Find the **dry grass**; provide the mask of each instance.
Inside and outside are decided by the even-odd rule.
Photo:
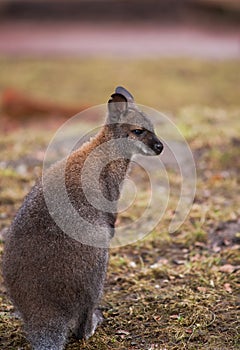
[[[233,350],[239,348],[239,268],[240,264],[239,249],[240,216],[239,205],[240,198],[239,181],[240,109],[238,92],[240,84],[238,72],[239,62],[209,62],[175,60],[127,62],[123,61],[79,61],[75,60],[61,61],[22,61],[1,59],[0,63],[1,89],[8,85],[13,85],[40,97],[47,97],[53,94],[52,100],[76,103],[80,96],[81,102],[97,104],[103,102],[116,84],[123,83],[133,91],[140,103],[167,110],[188,140],[195,157],[198,175],[197,191],[192,211],[181,228],[173,234],[167,233],[166,226],[172,214],[171,203],[163,220],[147,238],[132,245],[112,250],[108,275],[102,307],[106,320],[93,337],[87,343],[79,343],[71,339],[67,349],[177,349]],[[53,131],[21,129],[6,135],[1,133],[0,146],[1,151],[0,174],[0,230],[4,230],[10,223],[23,198],[40,173],[43,153]],[[20,321],[13,316],[13,308],[8,300],[1,280],[0,319],[1,349],[30,349],[21,328]],[[119,220],[132,220],[127,214]],[[4,244],[0,245],[2,252]]]

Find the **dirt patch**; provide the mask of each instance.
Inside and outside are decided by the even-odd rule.
[[[2,121],[2,128],[7,132],[8,132],[21,127],[30,128],[45,128],[56,129],[62,125],[67,120],[71,117],[90,107],[87,103],[80,105],[71,105],[55,103],[47,99],[39,99],[12,88],[5,88],[0,96],[2,115],[1,117]],[[91,114],[90,119],[89,116],[87,122],[94,122],[99,119],[97,115]]]
[[[228,221],[220,223],[218,226],[209,233],[209,241],[210,247],[216,251],[217,251],[222,248],[226,247],[230,247],[234,245],[239,245],[239,249],[240,247],[240,220],[231,220],[233,221]]]

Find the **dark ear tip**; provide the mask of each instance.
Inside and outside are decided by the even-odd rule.
[[[119,87],[116,87],[115,92],[117,94],[119,94],[125,97],[127,101],[132,102],[134,101],[134,97],[132,95],[128,90],[121,86],[117,86]]]

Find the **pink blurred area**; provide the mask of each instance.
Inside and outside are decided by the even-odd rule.
[[[78,56],[82,57],[101,56],[138,58],[139,57],[194,57],[216,59],[240,58],[240,0],[67,0],[0,0],[0,55],[21,56]]]
[[[39,23],[20,23],[12,22],[8,23],[0,24],[0,54],[8,55],[21,56],[31,55],[32,56],[76,56],[87,57],[91,56],[112,57],[127,57],[131,58],[146,57],[173,57],[177,56],[186,57],[194,57],[214,59],[219,59],[240,58],[240,38],[239,31],[233,30],[226,30],[219,28],[201,28],[194,25],[166,25],[134,24],[136,25],[125,24],[123,28],[120,24],[99,24],[83,23],[77,24],[67,23],[48,23],[43,25]]]

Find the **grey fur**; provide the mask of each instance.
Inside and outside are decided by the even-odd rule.
[[[14,220],[8,232],[3,259],[3,267],[4,279],[10,296],[24,323],[25,330],[34,350],[60,350],[64,348],[70,329],[79,338],[87,339],[92,336],[98,324],[102,322],[102,316],[98,308],[101,296],[108,263],[108,247],[100,247],[83,244],[66,233],[57,226],[49,212],[45,202],[42,183],[40,179],[25,199]],[[111,147],[107,153],[97,155],[88,170],[88,180],[91,185],[96,170],[103,159],[117,159],[110,162],[104,169],[100,178],[100,187],[105,197],[110,201],[117,201],[120,194],[120,186],[126,174],[131,156],[135,153],[141,153],[149,155],[160,154],[163,146],[154,133],[151,121],[134,104],[133,99],[128,103],[126,96],[132,96],[124,89],[119,87],[109,102],[109,110],[107,122],[100,132],[91,140],[69,156],[66,166],[65,181],[70,201],[79,213],[95,227],[95,232],[89,232],[94,235],[98,235],[98,228],[102,227],[106,229],[106,237],[109,242],[114,233],[114,228],[117,212],[108,212],[95,208],[85,198],[80,180],[79,182],[84,162],[97,147],[105,142],[121,138],[129,141],[120,147]],[[47,180],[49,184],[58,190],[59,167],[63,164],[60,162],[49,169]],[[142,135],[135,135],[134,130],[139,128],[143,129]],[[119,94],[123,90],[125,95]],[[63,216],[68,214],[59,212]]]

